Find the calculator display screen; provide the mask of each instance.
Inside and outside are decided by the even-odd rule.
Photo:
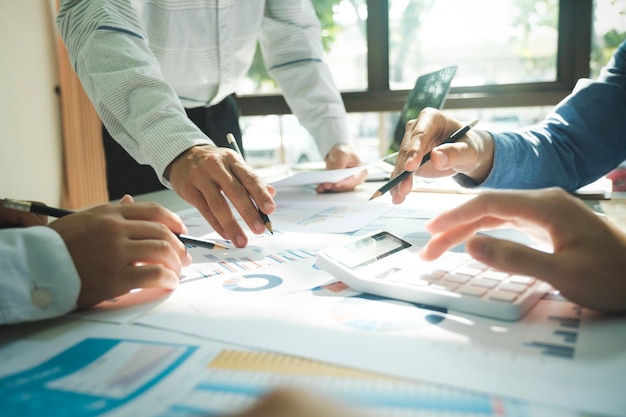
[[[355,269],[365,266],[385,257],[402,250],[411,246],[411,244],[387,232],[381,232],[349,243],[328,254],[331,257],[348,268]]]

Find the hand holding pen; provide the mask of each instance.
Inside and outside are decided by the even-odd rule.
[[[27,201],[12,199],[4,199],[2,202],[2,206],[19,212],[25,212],[59,218],[75,213],[74,211],[53,207],[38,203]],[[227,249],[226,247],[206,239],[193,237],[182,233],[175,233],[175,236],[183,243],[192,246],[210,249]]]
[[[178,216],[161,206],[152,203],[104,204],[76,212],[49,207],[45,205],[17,200],[3,200],[0,209],[0,213],[19,210],[23,213],[51,214],[59,218],[43,227],[26,227],[13,233],[39,241],[51,250],[37,252],[38,243],[23,249],[33,257],[33,265],[39,264],[40,258],[44,258],[51,269],[44,272],[62,276],[68,283],[68,287],[77,288],[77,293],[69,291],[62,296],[71,298],[64,302],[57,300],[63,305],[87,308],[100,302],[123,295],[136,288],[158,288],[170,291],[179,285],[182,268],[193,262],[184,244],[175,236],[186,232],[186,227]],[[37,294],[38,299],[42,302],[53,297],[48,289],[42,287]],[[81,285],[74,282],[77,276]]]
[[[370,198],[370,200],[380,197],[411,175],[412,175],[414,171],[409,171],[405,170],[386,183],[375,192]],[[474,120],[456,131],[440,144],[438,146],[445,144],[454,143],[460,139],[471,129],[478,123],[478,120]],[[431,152],[428,152],[423,158],[420,164],[416,170],[420,168],[430,160]]]
[[[273,230],[271,222],[267,214],[260,210],[255,203],[255,205],[263,223],[268,231],[273,235]],[[231,148],[240,155],[243,155],[239,147],[233,134],[228,132],[227,136],[227,140]]]

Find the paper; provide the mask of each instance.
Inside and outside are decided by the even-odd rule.
[[[335,183],[345,179],[365,169],[367,169],[361,166],[351,168],[331,170],[309,171],[302,171],[296,172],[284,178],[269,183],[277,188],[298,186],[311,185],[315,185],[323,183]]]
[[[626,331],[626,321],[590,322],[596,320],[590,312],[554,296],[541,301],[519,322],[505,322],[359,294],[338,283],[328,284],[314,289],[290,293],[269,299],[257,299],[236,308],[225,308],[206,314],[190,314],[187,308],[167,302],[168,311],[155,311],[139,319],[141,324],[172,329],[193,334],[209,334],[223,341],[286,353],[420,381],[427,381],[553,405],[572,413],[576,410],[619,415],[626,406],[621,390],[626,368],[626,340],[621,337]],[[388,230],[402,238],[418,245],[429,238],[422,227],[426,218],[474,197],[469,195],[411,193],[402,206],[385,205],[392,209],[353,233],[358,234],[373,229]],[[513,230],[501,229],[490,232],[500,237],[532,245],[527,236]]]
[[[32,338],[20,339],[12,344],[13,349],[3,349],[0,364],[0,389],[3,415],[12,416],[42,415],[51,416],[72,416],[123,415],[127,416],[146,415],[158,415],[162,408],[164,398],[177,398],[181,393],[181,389],[194,380],[190,377],[216,353],[217,349],[205,342],[203,347],[198,343],[198,339],[136,326],[110,325],[85,322],[70,326],[53,335],[44,333]],[[7,357],[18,350],[19,354],[8,362]]]
[[[0,361],[0,390],[3,400],[3,413],[7,415],[33,415],[87,417],[106,415],[110,417],[158,416],[205,416],[230,415],[245,410],[269,390],[287,387],[313,391],[325,398],[355,409],[359,415],[393,416],[421,416],[432,413],[442,417],[498,416],[557,417],[575,416],[553,408],[520,402],[513,399],[419,382],[401,380],[300,358],[264,352],[242,350],[214,342],[137,326],[84,324],[75,330],[52,336],[41,334],[17,341],[12,349],[3,349],[0,356],[6,360],[7,351],[26,350],[29,357],[36,356],[34,361],[13,360],[9,370],[5,361]]]
[[[589,325],[595,319],[589,312],[559,298],[544,299],[519,322],[505,322],[474,316],[457,314],[438,309],[356,293],[339,283],[318,288],[232,309],[224,309],[207,316],[170,312],[166,315],[152,314],[140,319],[141,324],[172,328],[191,334],[209,334],[222,341],[285,353],[418,381],[425,381],[562,407],[563,413],[579,411],[620,416],[626,408],[626,400],[622,392],[624,375],[626,371],[626,321],[602,321]]]

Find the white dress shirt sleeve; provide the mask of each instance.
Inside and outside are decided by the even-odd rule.
[[[287,103],[300,122],[311,134],[317,144],[323,158],[334,145],[346,143],[354,144],[348,126],[345,106],[328,67],[325,63],[321,38],[320,25],[310,1],[268,1],[259,40],[265,62],[269,73],[279,85]]]
[[[176,157],[193,146],[213,143],[187,117],[181,102],[172,87],[163,80],[159,64],[149,47],[149,43],[143,26],[130,2],[119,0],[97,0],[81,1],[63,0],[57,19],[59,31],[68,51],[70,59],[85,91],[94,105],[103,123],[111,134],[138,163],[151,165],[164,185],[171,186],[164,176],[165,169]]]
[[[80,279],[71,257],[62,239],[53,229],[43,226],[19,228],[0,229],[0,324],[8,324],[47,319],[63,315],[71,311],[75,308],[80,290]]]

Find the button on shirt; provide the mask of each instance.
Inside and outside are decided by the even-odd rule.
[[[80,280],[70,255],[61,237],[49,227],[39,226],[22,228],[0,229],[0,324],[8,324],[47,319],[63,315],[75,309],[80,289]]]
[[[343,102],[323,58],[319,21],[309,0],[140,0],[131,1],[113,0],[63,0],[56,20],[71,60],[84,87],[111,135],[140,163],[152,165],[166,186],[168,181],[161,176],[169,163],[182,152],[195,145],[206,144],[211,142],[185,115],[184,107],[191,108],[215,104],[236,91],[238,81],[247,71],[252,61],[258,39],[269,74],[277,81],[290,108],[315,139],[321,155],[326,155],[332,146],[341,143],[351,143]]]

